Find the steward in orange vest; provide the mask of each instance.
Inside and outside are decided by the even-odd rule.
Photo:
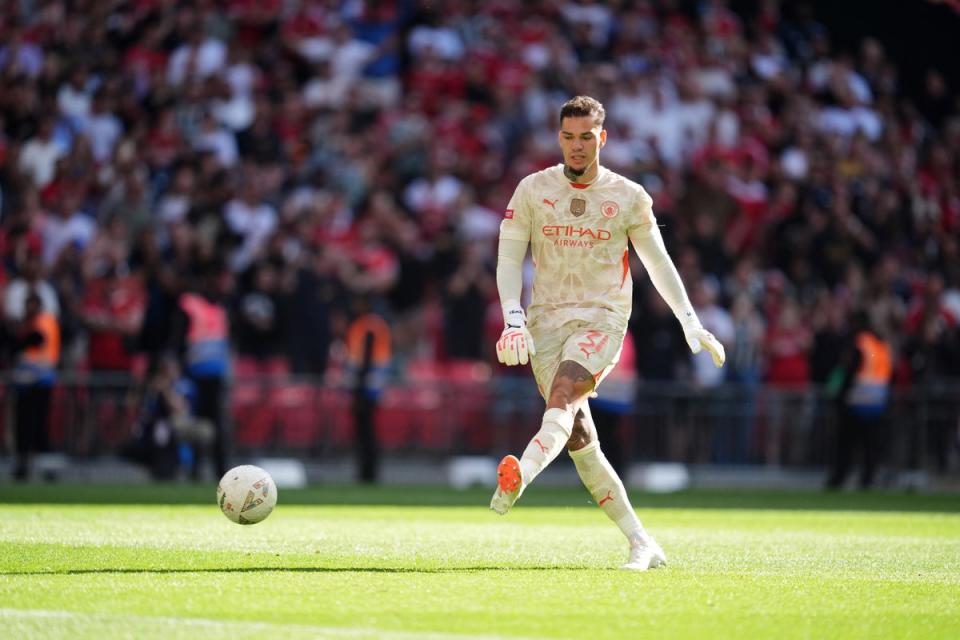
[[[386,321],[372,309],[371,302],[361,295],[351,301],[355,317],[346,329],[347,373],[353,397],[352,407],[357,465],[357,478],[359,482],[372,483],[378,481],[380,456],[375,426],[378,401],[386,382],[391,360],[391,330]]]
[[[872,484],[884,422],[889,402],[889,393],[893,370],[893,351],[889,344],[873,331],[866,313],[861,311],[854,314],[849,346],[841,358],[842,387],[839,396],[838,419],[835,456],[827,484],[828,489],[842,487],[851,469],[855,455],[859,452],[862,457],[860,488],[867,488]]]
[[[15,345],[20,352],[17,357],[14,373],[16,456],[14,475],[15,480],[24,480],[28,478],[31,455],[36,452],[49,452],[49,413],[52,389],[56,379],[56,370],[60,355],[60,333],[58,321],[52,314],[43,310],[41,299],[36,292],[29,292],[25,302],[25,318],[14,331]]]
[[[862,330],[855,335],[856,350],[858,365],[845,400],[847,405],[851,410],[866,416],[875,416],[884,413],[888,403],[890,384],[893,372],[893,360],[891,347],[887,342],[868,330]]]

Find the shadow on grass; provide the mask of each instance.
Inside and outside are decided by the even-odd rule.
[[[887,511],[960,513],[960,495],[913,493],[884,491],[851,493],[837,492],[754,490],[708,490],[704,489],[667,494],[654,494],[631,490],[632,503],[639,510],[662,508],[685,509],[825,510],[830,511]],[[180,483],[140,485],[49,485],[33,484],[0,486],[0,504],[123,505],[214,505],[214,485]],[[491,490],[484,488],[456,490],[441,486],[392,486],[318,485],[303,489],[279,489],[280,506],[366,507],[458,507],[487,509]],[[522,507],[595,507],[585,489],[533,486],[524,496]]]
[[[209,568],[125,568],[42,570],[35,570],[0,572],[0,576],[7,577],[19,576],[92,575],[102,574],[106,575],[143,574],[240,573],[284,572],[289,573],[345,573],[398,574],[453,574],[492,571],[594,571],[602,568],[595,567],[545,566],[506,567],[485,565],[480,566],[424,568],[400,567],[335,567],[275,566],[235,567]]]

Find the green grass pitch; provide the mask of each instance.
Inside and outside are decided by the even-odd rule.
[[[960,497],[938,495],[693,492],[670,495],[632,495],[642,519],[668,553],[669,567],[641,574],[617,570],[627,554],[624,540],[584,491],[532,487],[513,511],[502,519],[486,509],[488,490],[459,492],[438,488],[384,488],[326,487],[281,492],[278,508],[264,523],[245,527],[230,523],[214,505],[214,487],[181,485],[128,487],[0,485],[0,638],[384,638],[388,639],[567,638],[960,638]]]

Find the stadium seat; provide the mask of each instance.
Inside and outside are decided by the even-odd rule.
[[[265,401],[265,391],[258,382],[240,381],[233,385],[230,393],[229,406],[229,412],[235,424],[235,444],[240,447],[263,447],[270,442],[272,435],[272,417],[271,412]]]
[[[391,451],[403,449],[409,446],[413,440],[413,434],[416,427],[416,417],[414,392],[406,388],[391,387],[384,391],[379,401],[375,419],[375,425],[378,442],[383,449]]]
[[[317,444],[321,430],[321,416],[315,387],[307,384],[293,384],[280,386],[271,390],[267,401],[268,409],[277,427],[278,442],[285,447],[309,447]]]
[[[350,414],[350,395],[344,391],[324,386],[317,389],[317,405],[320,416],[320,438],[324,448],[338,450],[346,449],[352,446],[353,432],[353,426]]]

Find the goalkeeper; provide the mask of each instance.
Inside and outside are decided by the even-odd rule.
[[[644,529],[630,503],[621,480],[602,454],[587,400],[618,361],[632,306],[632,281],[629,269],[628,238],[658,291],[674,312],[694,353],[706,348],[718,368],[724,364],[724,347],[702,327],[664,245],[652,209],[652,200],[641,186],[600,166],[599,153],[606,140],[603,106],[593,98],[578,95],[561,106],[559,140],[564,162],[526,177],[517,186],[500,227],[497,284],[506,326],[496,346],[499,361],[507,365],[530,364],[546,406],[542,424],[519,458],[507,454],[498,465],[498,485],[489,507],[503,516],[537,475],[566,447],[585,486],[602,509],[627,537],[631,548],[625,569],[646,570],[666,563],[662,549]],[[526,315],[521,305],[521,268],[529,244],[535,270],[531,303]]]

